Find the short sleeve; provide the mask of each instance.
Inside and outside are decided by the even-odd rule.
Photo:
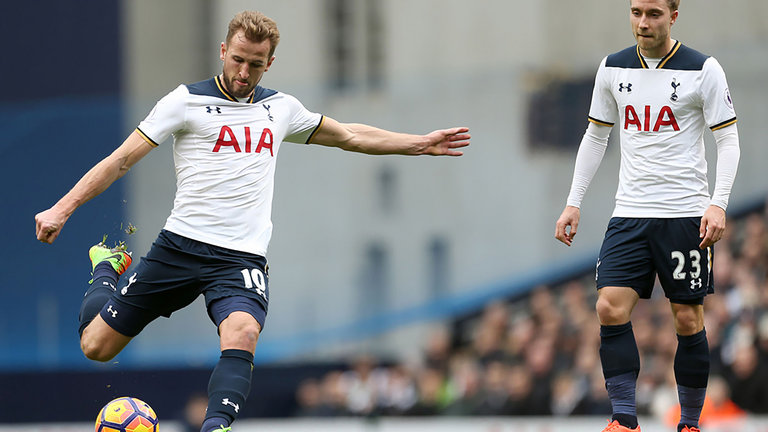
[[[711,57],[705,61],[703,68],[702,81],[700,88],[704,116],[706,123],[713,131],[730,125],[736,123],[736,114],[724,71],[719,63],[715,58]]]
[[[592,96],[589,114],[589,120],[592,122],[602,126],[613,126],[618,120],[618,110],[616,101],[611,91],[610,75],[606,67],[606,57],[602,61],[597,71]]]
[[[288,128],[286,135],[285,141],[297,143],[308,143],[311,138],[319,127],[322,122],[323,117],[321,114],[312,112],[308,110],[293,96],[286,95],[288,102],[290,113],[290,118]]]
[[[179,130],[183,129],[186,115],[186,100],[189,93],[185,85],[181,85],[158,101],[146,118],[138,125],[137,130],[143,137],[156,146],[163,142],[172,134]]]

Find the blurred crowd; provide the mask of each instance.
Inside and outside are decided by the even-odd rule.
[[[303,381],[297,390],[297,416],[371,416],[386,415],[409,416],[451,415],[514,416],[551,415],[557,416],[600,415],[610,416],[611,408],[605,389],[599,358],[599,325],[594,309],[596,294],[593,274],[555,286],[538,286],[524,297],[488,304],[479,316],[436,330],[430,337],[418,362],[387,362],[368,356],[360,356],[346,369]],[[711,376],[701,424],[740,419],[749,413],[768,414],[768,212],[767,208],[730,221],[727,234],[715,247],[715,294],[705,298],[705,326],[711,352]],[[676,424],[679,413],[673,364],[677,344],[669,304],[658,286],[651,300],[640,300],[633,314],[632,322],[642,364],[637,387],[638,413]]]

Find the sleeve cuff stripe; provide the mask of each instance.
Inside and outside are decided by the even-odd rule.
[[[320,121],[313,131],[312,132],[307,139],[305,143],[308,145],[315,136],[321,127],[326,117],[321,115],[321,117]]]
[[[142,131],[141,131],[137,126],[136,131],[146,142],[154,147],[158,147],[160,145],[150,138]]]
[[[611,127],[615,124],[613,123],[607,122],[590,117],[588,117],[588,120],[591,122],[601,126]]]
[[[726,121],[718,124],[711,127],[709,128],[713,131],[721,129],[734,124],[737,123],[737,118],[733,118],[731,119]]]

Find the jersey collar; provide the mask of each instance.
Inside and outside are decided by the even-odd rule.
[[[218,89],[221,93],[223,97],[231,101],[236,102],[241,102],[229,92],[228,92],[223,84],[219,75],[216,75],[214,78],[216,85]],[[249,104],[254,102],[254,97],[256,92],[254,88],[248,100],[244,102]]]
[[[664,66],[669,60],[678,50],[682,44],[678,39],[674,45],[672,49],[660,60],[658,65],[657,65],[656,69],[660,69],[664,67]],[[636,45],[636,52],[643,69],[650,69],[646,62],[639,50],[639,45]]]

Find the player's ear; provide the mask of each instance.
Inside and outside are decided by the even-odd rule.
[[[264,71],[268,71],[272,64],[275,59],[275,56],[272,56],[267,63],[267,64]]]
[[[671,17],[671,25],[675,23],[677,18],[679,14],[679,11],[676,10],[672,12]]]
[[[226,49],[227,49],[225,41],[221,43],[220,54],[220,59],[223,60],[225,59]]]

